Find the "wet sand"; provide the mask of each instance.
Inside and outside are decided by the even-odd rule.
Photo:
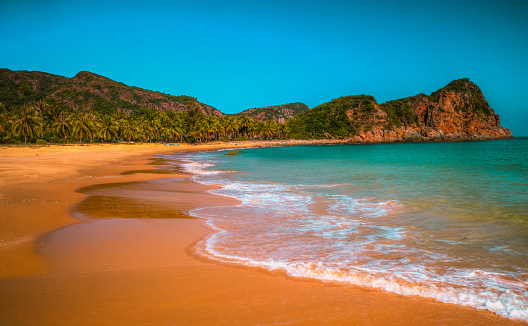
[[[204,193],[211,187],[192,183],[185,174],[120,173],[124,171],[141,171],[155,168],[147,164],[154,155],[189,150],[205,150],[226,144],[218,144],[211,147],[146,145],[106,147],[89,146],[67,149],[25,148],[15,154],[6,153],[11,149],[0,149],[0,325],[56,325],[61,324],[96,325],[254,325],[258,324],[329,325],[526,325],[521,322],[503,318],[486,311],[435,302],[426,299],[400,296],[362,288],[324,284],[320,282],[290,278],[278,273],[219,264],[197,257],[192,251],[193,243],[213,232],[202,225],[202,220],[189,218],[187,212],[196,207],[234,204],[234,199]]]

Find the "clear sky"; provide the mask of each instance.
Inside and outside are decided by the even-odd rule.
[[[371,0],[352,1],[314,0],[296,1],[284,0],[250,1],[224,0],[156,1],[132,1],[0,0],[0,68],[41,71],[71,77],[83,69],[131,85],[175,95],[189,95],[226,113],[235,113],[249,108],[297,102],[302,102],[313,107],[341,96],[365,94],[373,95],[379,103],[421,93],[429,94],[455,79],[467,77],[480,87],[491,106],[501,117],[501,124],[512,130],[514,136],[528,136],[528,1],[463,1],[393,1]]]

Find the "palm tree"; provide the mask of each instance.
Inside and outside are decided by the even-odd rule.
[[[255,139],[257,134],[260,122],[258,121],[252,120],[252,124],[248,127],[248,133],[251,139]]]
[[[175,130],[176,130],[179,135],[180,139],[180,141],[183,141],[183,137],[187,128],[183,114],[179,113],[170,116],[173,125]]]
[[[261,139],[262,137],[265,133],[265,126],[264,122],[258,121],[255,125],[253,131],[254,138],[255,137]]]
[[[142,140],[142,141],[146,141],[151,142],[156,136],[156,127],[154,123],[146,118],[145,115],[144,115],[139,118],[138,123],[138,131]]]
[[[225,127],[227,116],[221,116],[217,118],[218,130],[219,136],[225,137],[226,135]]]
[[[99,120],[99,129],[96,136],[105,141],[113,140],[116,137],[117,133],[117,125],[114,120],[112,116],[108,115],[103,115]]]
[[[121,139],[122,138],[126,138],[123,134],[123,124],[126,118],[127,118],[127,114],[125,111],[118,108],[116,112],[112,115],[113,119],[116,123],[117,129],[117,137]]]
[[[5,139],[9,138],[10,134],[9,130],[11,130],[11,124],[12,122],[9,117],[8,114],[2,114],[4,113],[0,114],[0,139]]]
[[[278,138],[282,139],[286,138],[286,135],[288,132],[287,128],[286,123],[281,123],[279,124],[278,125]]]
[[[236,118],[232,116],[226,117],[223,123],[223,130],[227,136],[229,141],[232,137],[236,136],[236,132],[238,131],[238,122]]]
[[[20,111],[16,119],[12,125],[12,133],[18,136],[22,135],[26,144],[27,142],[27,137],[33,138],[37,137],[42,126],[38,112],[34,107],[25,105]]]
[[[240,117],[239,124],[240,130],[245,138],[247,136],[252,124],[253,124],[253,120],[251,119],[246,115],[244,115],[241,119]]]
[[[268,140],[272,139],[277,133],[278,132],[278,128],[277,123],[273,120],[267,120],[264,124],[264,128],[263,130],[264,134]]]
[[[208,129],[209,139],[211,139],[218,140],[218,136],[220,132],[221,128],[220,126],[219,119],[215,117],[211,116],[207,116],[208,122]]]
[[[203,115],[202,109],[196,98],[192,98],[186,105],[186,111],[184,114],[184,119],[190,130],[188,131],[192,131],[197,121],[202,118],[204,114]]]
[[[118,108],[116,112],[113,115],[114,120],[117,121],[125,119],[127,116],[126,112]]]
[[[43,124],[43,132],[49,132],[53,133],[53,127],[55,123],[59,120],[59,117],[62,111],[62,109],[57,105],[54,105],[50,106],[45,106],[42,112]]]
[[[161,118],[160,113],[156,110],[150,110],[141,116],[141,127],[142,127],[146,137],[150,143],[154,138],[154,140],[158,139],[160,134],[161,128]]]
[[[43,116],[45,112],[47,109],[48,105],[45,101],[41,100],[37,101],[33,109],[37,112],[35,113],[41,117],[41,124],[42,124],[43,124]],[[43,132],[44,134],[44,130],[43,126],[41,125],[40,131],[41,132],[40,137],[42,138],[44,137]]]
[[[78,142],[81,143],[83,138],[89,138],[90,142],[93,140],[93,135],[96,128],[94,120],[95,117],[93,113],[89,112],[85,113],[80,113],[76,115],[73,119],[72,124],[72,136],[80,141]]]
[[[65,139],[65,140],[70,136],[72,128],[72,117],[70,113],[66,111],[63,111],[59,113],[59,114],[56,121],[52,124],[52,128],[54,132],[55,133],[59,136]]]
[[[43,112],[47,110],[48,105],[45,101],[41,100],[39,100],[35,105],[35,110],[36,110],[42,113]]]
[[[204,137],[207,133],[208,125],[207,121],[202,115],[200,118],[196,120],[194,124],[191,126],[190,135],[196,141],[202,142]]]
[[[130,118],[125,118],[120,124],[121,135],[123,138],[127,138],[129,142],[133,139],[134,139],[139,136],[138,135],[137,128],[134,120]]]
[[[169,141],[169,142],[173,141],[176,137],[180,137],[180,140],[183,135],[183,120],[181,115],[171,111],[163,113],[159,115],[160,132],[160,136],[165,140]]]

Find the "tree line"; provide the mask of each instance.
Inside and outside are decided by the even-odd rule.
[[[41,101],[31,105],[25,105],[15,110],[8,110],[0,104],[0,143],[34,143],[107,142],[131,141],[142,142],[196,142],[242,140],[256,139],[267,140],[287,137],[287,127],[272,120],[264,121],[257,121],[245,116],[221,116],[217,117],[204,115],[201,111],[198,102],[189,103],[186,112],[176,112],[172,111],[160,112],[154,109],[146,109],[137,114],[131,114],[119,110],[111,114],[107,114],[90,111],[72,111]]]

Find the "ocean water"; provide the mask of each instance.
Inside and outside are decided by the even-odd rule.
[[[414,295],[491,311],[504,316],[528,321],[528,138],[509,140],[449,143],[410,143],[394,144],[303,146],[244,149],[238,156],[225,156],[225,151],[170,155],[194,176],[194,181],[222,186],[213,193],[238,198],[240,205],[196,209],[192,214],[205,220],[217,232],[197,245],[197,250],[202,254],[219,261],[285,272],[292,276],[343,284],[352,284],[405,295]]]

